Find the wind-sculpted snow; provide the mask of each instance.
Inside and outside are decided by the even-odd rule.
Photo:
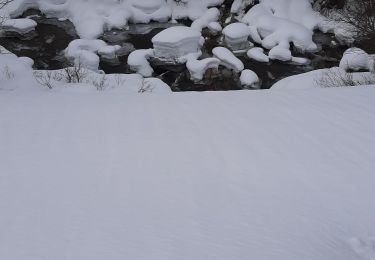
[[[232,92],[134,95],[105,92],[86,93],[36,92],[25,94],[18,92],[0,92],[0,259],[15,260],[22,259],[84,260],[122,259],[183,260],[251,259],[266,260],[374,260],[375,208],[372,201],[375,196],[374,154],[375,140],[375,87],[359,88],[314,89],[307,91],[250,91]]]

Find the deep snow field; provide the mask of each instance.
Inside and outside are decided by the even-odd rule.
[[[101,92],[87,93],[34,93],[2,92],[0,96],[0,259],[78,259],[196,259],[333,260],[374,259],[375,209],[373,198],[375,194],[374,156],[375,138],[375,87],[327,89],[219,92],[172,94],[117,94]]]
[[[34,61],[26,57],[19,57],[0,46],[0,260],[220,260],[375,260],[375,85],[349,87],[345,85],[327,88],[327,75],[342,75],[358,82],[374,82],[375,56],[357,48],[349,48],[334,68],[317,70],[285,78],[268,90],[172,93],[171,87],[154,75],[152,59],[181,61],[194,80],[201,80],[214,70],[225,68],[247,88],[258,88],[261,83],[258,76],[238,59],[237,52],[246,49],[244,53],[249,59],[269,65],[270,60],[305,64],[306,58],[294,56],[290,43],[308,52],[319,47],[312,41],[313,29],[333,30],[338,38],[344,29],[326,24],[312,9],[308,0],[264,0],[245,12],[252,0],[234,0],[230,10],[233,22],[223,28],[219,10],[220,0],[187,0],[182,4],[160,0],[89,1],[67,0],[17,0],[1,11],[13,18],[30,7],[39,9],[49,16],[72,22],[80,38],[69,43],[62,55],[69,57],[75,67],[53,70],[36,70]],[[124,46],[112,45],[98,38],[106,29],[126,27],[130,23],[162,22],[190,18],[191,25],[179,28],[168,27],[152,39],[153,49],[138,49],[131,52],[127,60],[134,74],[105,74],[99,68],[101,58],[114,58]],[[202,56],[203,31],[222,33],[225,46],[214,46],[211,57]],[[36,24],[31,18],[8,20],[3,26],[8,30],[24,33],[35,28]],[[83,67],[80,80],[69,78],[78,65]]]

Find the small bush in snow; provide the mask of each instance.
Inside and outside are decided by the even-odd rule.
[[[324,88],[341,87],[359,86],[364,85],[371,85],[375,84],[375,73],[366,73],[368,74],[363,73],[359,74],[349,73],[339,69],[330,69],[325,72],[320,77],[315,80],[316,84],[317,85]]]
[[[46,87],[50,89],[54,88],[52,83],[54,78],[54,73],[51,71],[44,71],[46,72],[40,71],[35,71],[34,74],[34,76],[36,80],[36,82],[42,86]]]

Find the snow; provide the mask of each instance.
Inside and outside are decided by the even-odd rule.
[[[128,57],[128,58],[127,62],[131,69],[135,71],[139,74],[145,77],[151,77],[154,71],[148,61],[149,58],[154,56],[154,50],[152,49],[140,49],[132,52]]]
[[[220,16],[220,11],[216,8],[211,8],[207,10],[205,14],[204,14],[193,22],[191,25],[191,28],[195,29],[201,32],[204,28],[209,27],[210,24],[213,23],[217,22]]]
[[[240,81],[242,86],[251,87],[251,88],[255,88],[259,87],[260,80],[259,79],[255,72],[251,71],[253,70],[246,69],[241,72]]]
[[[69,43],[69,44],[65,51],[65,56],[69,59],[73,60],[75,65],[79,64],[88,69],[93,70],[98,70],[100,59],[98,55],[102,55],[107,58],[114,58],[117,51],[121,49],[121,46],[116,45],[114,46],[110,46],[102,40],[94,40],[80,39],[76,39]]]
[[[119,29],[123,29],[127,27],[129,23],[149,23],[153,21],[160,22],[165,22],[172,20],[188,18],[193,21],[200,19],[197,23],[205,27],[208,20],[213,20],[209,16],[213,14],[216,16],[217,12],[209,7],[218,6],[224,1],[220,0],[185,0],[179,3],[171,0],[109,0],[17,0],[8,5],[4,10],[0,10],[0,16],[11,17],[16,17],[22,14],[26,9],[30,8],[39,9],[49,17],[54,17],[62,19],[68,19],[72,21],[80,38],[85,39],[96,39],[106,30],[114,28]]]
[[[374,252],[371,242],[375,234],[375,208],[373,204],[375,180],[374,171],[375,87],[359,88],[314,89],[307,91],[250,91],[206,93],[187,93],[167,95],[142,95],[114,94],[109,92],[77,93],[37,92],[26,94],[2,91],[0,95],[0,229],[0,259],[68,259],[72,260],[133,259],[230,259],[305,260],[309,259],[372,260]]]
[[[193,57],[187,60],[186,66],[189,71],[191,80],[196,81],[200,81],[203,79],[204,75],[208,69],[215,69],[217,70],[220,64],[220,60],[216,58],[207,58],[200,60],[199,60],[194,57]]]
[[[260,43],[267,49],[271,49],[276,46],[280,45],[285,47],[292,43],[299,49],[302,51],[313,51],[317,50],[317,46],[312,39],[314,29],[317,28],[322,18],[314,11],[313,11],[309,0],[264,0],[250,9],[247,14],[246,14],[241,21],[251,26],[251,36],[255,42]]]
[[[348,48],[350,49],[346,50],[340,62],[340,68],[341,68],[347,71],[351,70],[352,71],[359,71],[361,70],[372,71],[375,69],[372,65],[371,59],[374,59],[371,56],[361,49],[357,48]]]
[[[255,48],[251,48],[247,53],[247,56],[251,59],[255,60],[259,62],[263,62],[265,63],[269,62],[269,57],[264,53],[264,49],[259,47],[253,47]]]
[[[221,32],[223,28],[222,27],[220,23],[216,22],[210,22],[207,26],[211,32],[216,33]]]
[[[292,56],[291,51],[287,48],[286,48],[279,46],[274,46],[269,52],[269,58],[273,60],[288,61],[292,60]]]
[[[224,47],[215,47],[212,51],[214,57],[220,60],[220,65],[222,65],[237,72],[241,72],[244,68],[244,65],[241,60],[238,59],[231,51]]]
[[[197,53],[200,48],[200,44],[201,36],[200,32],[192,28],[184,26],[176,26],[165,29],[152,38],[152,42],[154,47],[155,56],[159,58],[168,59],[177,59],[183,56],[187,55],[191,53]]]
[[[249,37],[251,33],[249,27],[243,23],[233,23],[228,25],[224,28],[222,32],[224,36],[224,40],[226,44],[230,49],[234,50],[238,50],[245,49],[249,47],[249,43],[248,38]]]
[[[34,30],[37,25],[37,24],[34,20],[25,18],[22,18],[18,19],[8,19],[4,21],[0,24],[0,29],[4,31],[11,32],[15,32],[21,34],[25,34],[30,32]]]
[[[140,74],[104,74],[81,67],[78,69],[74,67],[57,70],[48,71],[44,70],[32,70],[33,61],[29,58],[23,57],[18,57],[0,46],[1,53],[0,56],[0,95],[6,92],[19,93],[41,93],[45,92],[56,93],[70,92],[79,93],[102,92],[121,93],[125,93],[129,94],[150,92],[157,93],[171,93],[170,87],[159,79],[153,78],[144,79]],[[80,75],[80,82],[76,81],[75,72]],[[46,83],[49,83],[52,89],[47,88]],[[68,77],[66,70],[70,71],[70,77]]]

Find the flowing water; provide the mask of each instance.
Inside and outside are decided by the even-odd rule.
[[[35,32],[22,36],[14,34],[8,34],[0,38],[0,44],[17,55],[30,57],[35,61],[34,68],[39,69],[58,69],[66,67],[69,63],[64,56],[63,52],[70,42],[78,37],[71,22],[45,17],[37,10],[29,10],[21,17],[28,17],[33,19],[38,23]],[[310,58],[311,62],[307,65],[300,65],[275,61],[268,63],[262,63],[251,60],[244,53],[236,55],[243,61],[245,68],[254,71],[262,81],[261,88],[270,88],[274,83],[283,78],[317,69],[337,66],[346,47],[332,44],[335,40],[333,35],[316,32],[313,39],[320,47],[320,52],[304,54],[294,51],[293,55]],[[168,27],[184,24],[188,25],[189,21],[179,21],[179,24],[171,23],[131,24],[126,30],[113,30],[105,32],[100,38],[108,43],[122,46],[121,56],[116,60],[101,60],[100,69],[109,74],[114,73],[133,73],[127,63],[128,54],[135,49],[147,49],[153,47],[151,40],[156,34]],[[155,71],[155,75],[170,85],[173,91],[197,91],[220,90],[236,90],[243,89],[239,81],[239,76],[222,67],[219,68],[219,73],[212,73],[210,78],[198,83],[190,80],[189,73],[184,65],[169,66],[151,63]],[[206,38],[206,42],[202,49],[202,58],[212,56],[212,48],[222,46],[221,37],[212,35],[206,29],[202,34]],[[222,12],[227,11],[224,5]]]

